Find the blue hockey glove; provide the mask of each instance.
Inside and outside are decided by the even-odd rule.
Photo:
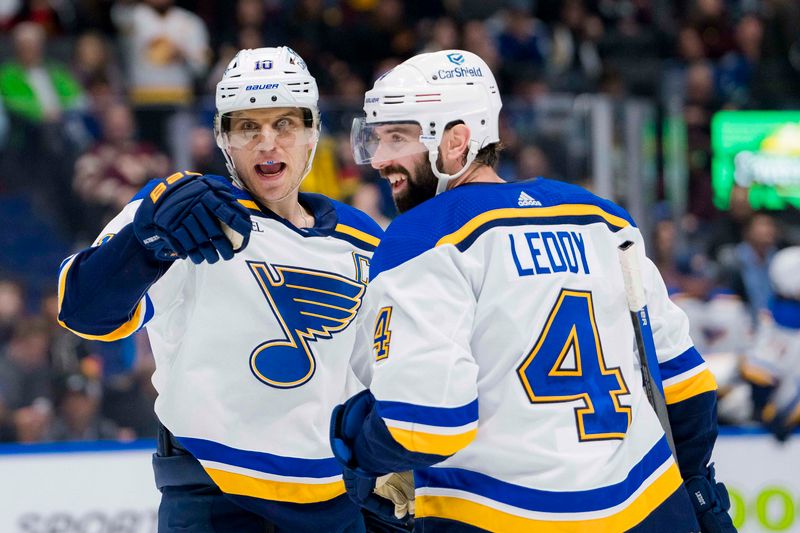
[[[143,200],[134,217],[133,228],[137,239],[147,248],[153,250],[158,259],[169,260],[189,257],[195,265],[207,261],[214,264],[221,256],[224,260],[231,259],[236,251],[243,249],[248,244],[251,228],[250,215],[246,208],[240,205],[226,185],[213,178],[186,173],[178,173],[160,181],[156,186]],[[224,232],[222,222],[242,237],[242,243],[236,250]]]
[[[693,476],[685,481],[685,487],[694,506],[695,513],[700,524],[702,533],[736,533],[736,529],[728,512],[730,505],[730,501],[727,490],[723,483],[715,481],[713,462],[709,467],[706,476]]]
[[[364,390],[351,398],[341,405],[336,406],[333,411],[331,421],[330,435],[331,447],[335,457],[346,467],[353,468],[358,466],[355,462],[353,450],[355,440],[374,404],[375,400],[368,390]]]

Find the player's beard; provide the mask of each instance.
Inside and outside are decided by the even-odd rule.
[[[395,173],[404,175],[406,179],[406,186],[404,191],[397,195],[393,195],[393,199],[399,213],[403,213],[431,198],[435,197],[438,184],[438,180],[430,167],[430,162],[426,158],[415,165],[413,177],[406,169],[398,166],[393,166],[387,167],[381,170],[381,174],[384,176]]]

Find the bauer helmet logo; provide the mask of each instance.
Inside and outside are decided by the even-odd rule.
[[[451,53],[446,56],[449,60],[452,63],[456,65],[461,65],[464,63],[465,59],[462,53]]]

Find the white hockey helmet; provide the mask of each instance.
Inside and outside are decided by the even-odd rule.
[[[791,246],[783,249],[776,253],[773,258],[769,267],[769,275],[771,283],[776,293],[780,296],[791,299],[800,300],[800,276],[797,275],[800,270],[800,246]]]
[[[428,151],[431,168],[439,180],[437,194],[445,190],[447,182],[463,174],[471,164],[480,149],[499,141],[499,114],[502,104],[493,74],[483,60],[471,52],[459,50],[446,50],[418,55],[404,62],[379,78],[372,89],[365,94],[364,110],[366,117],[354,119],[351,138],[355,161],[360,164],[378,162],[376,155],[378,146],[373,128],[390,123],[414,122],[422,128],[419,152]],[[461,170],[451,175],[442,173],[437,167],[438,149],[446,126],[460,120],[469,128],[471,136],[466,162]]]
[[[224,154],[232,179],[241,186],[238,176],[228,152],[230,145],[226,130],[226,117],[233,112],[253,109],[289,107],[307,110],[306,126],[311,130],[311,138],[305,138],[310,147],[309,155],[303,175],[307,175],[310,170],[319,136],[320,125],[318,104],[319,94],[316,82],[309,72],[303,59],[289,47],[270,47],[266,48],[240,50],[229,64],[216,88],[216,112],[214,124],[216,142]]]

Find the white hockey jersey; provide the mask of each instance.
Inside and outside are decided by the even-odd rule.
[[[226,493],[289,503],[318,503],[345,494],[340,466],[333,457],[328,438],[331,409],[362,388],[355,379],[349,363],[356,329],[349,327],[361,305],[368,280],[369,261],[382,231],[368,216],[348,206],[315,194],[301,194],[301,201],[315,214],[314,228],[298,229],[268,211],[261,211],[246,193],[235,189],[240,203],[251,210],[252,230],[248,247],[230,260],[195,265],[188,260],[177,260],[146,292],[129,320],[108,334],[82,334],[100,340],[115,340],[146,326],[157,366],[152,380],[159,394],[154,408],[160,420],[199,461],[216,484]],[[136,209],[149,188],[145,188],[103,231],[96,245],[112,239],[132,222]],[[61,300],[70,292],[71,270],[83,253],[69,258],[60,269]]]
[[[644,255],[641,235],[624,210],[577,187],[544,179],[524,183],[463,185],[426,202],[393,221],[371,264],[372,280],[359,323],[355,368],[376,398],[376,409],[395,441],[409,452],[452,456],[434,466],[415,472],[417,517],[441,517],[492,531],[591,531],[620,532],[634,526],[676,491],[682,482],[659,422],[643,391],[630,316],[627,310],[617,247],[628,239],[637,242],[666,398],[669,405],[715,389],[715,383],[689,337],[686,316],[670,300],[657,269]]]

